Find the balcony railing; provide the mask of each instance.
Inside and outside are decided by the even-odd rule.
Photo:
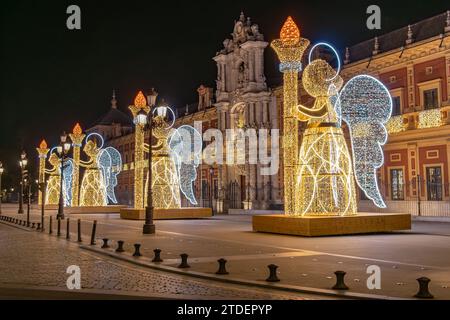
[[[445,125],[450,125],[450,105],[435,109],[426,110],[410,112],[400,115],[391,117],[391,118],[387,124],[387,129],[390,134],[397,133],[409,130],[429,128],[439,127]]]

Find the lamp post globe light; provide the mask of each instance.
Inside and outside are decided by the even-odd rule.
[[[0,164],[0,214],[2,214],[2,198],[3,194],[2,189],[2,175],[4,171],[4,169],[1,161]]]
[[[63,190],[64,172],[64,167],[65,157],[68,152],[69,152],[71,145],[67,140],[67,136],[65,132],[63,132],[63,133],[60,137],[60,142],[61,142],[60,146],[57,147],[57,152],[59,153],[61,160],[60,184],[59,203],[58,208],[57,219],[64,219],[64,194]]]
[[[147,97],[147,100],[150,108],[150,112],[148,112],[146,121],[149,129],[149,145],[148,168],[148,174],[149,178],[147,192],[147,202],[145,210],[145,222],[143,228],[143,234],[155,234],[155,225],[153,221],[153,211],[152,184],[152,148],[153,126],[153,110],[156,104],[156,101],[158,94],[153,87]]]
[[[28,163],[27,157],[25,151],[23,151],[21,155],[21,160],[20,158],[19,164],[21,171],[21,177],[19,195],[19,207],[18,214],[22,214],[24,213],[23,208],[23,202],[24,184],[27,173],[26,167]]]

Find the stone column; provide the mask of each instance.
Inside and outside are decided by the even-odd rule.
[[[412,62],[409,62],[407,66],[407,87],[408,105],[412,112],[413,111],[415,110],[416,102],[415,86],[414,83],[415,83],[414,76],[414,66]]]
[[[446,144],[447,157],[447,161],[449,161],[450,157],[450,139],[447,139]],[[447,192],[450,193],[450,186],[450,181],[447,181],[443,180],[445,184],[447,190],[443,189]],[[447,176],[450,177],[450,166],[448,166],[448,174]],[[449,197],[448,197],[444,194],[446,200],[449,201],[450,199],[450,195],[449,193]],[[445,175],[442,176],[444,176],[443,179],[445,176]]]
[[[221,91],[224,92],[226,91],[226,83],[227,79],[226,68],[225,64],[221,62],[220,64],[221,68]]]
[[[446,64],[446,70],[447,88],[447,101],[450,102],[450,54],[448,54],[445,56]]]
[[[263,101],[262,104],[262,122],[264,125],[264,129],[268,129],[267,136],[267,149],[269,153],[270,151],[270,143],[271,135],[270,128],[268,125],[269,121],[268,117],[269,109],[269,105],[268,101]],[[262,195],[263,204],[262,205],[262,209],[267,209],[270,201],[270,176],[264,175],[265,176],[261,176],[263,186]]]
[[[268,106],[269,117],[269,121],[271,126],[271,129],[279,129],[278,117],[278,113],[276,99],[274,96],[272,96]],[[270,176],[271,190],[271,195],[272,203],[277,202],[280,200],[278,194],[279,188],[279,171],[284,169],[280,166],[282,166],[284,162],[280,159],[279,163],[280,167],[278,173],[275,175]]]
[[[249,75],[249,81],[251,82],[255,82],[255,53],[253,49],[254,48],[250,48],[248,52],[248,57]]]
[[[255,71],[256,82],[259,83],[263,82],[263,78],[262,76],[264,72],[264,68],[263,51],[265,49],[261,48],[257,48],[255,51],[256,57],[256,63],[255,61],[256,67],[255,66],[256,72]]]

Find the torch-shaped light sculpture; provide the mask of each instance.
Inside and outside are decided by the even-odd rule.
[[[144,198],[143,194],[144,190],[144,157],[145,127],[147,123],[147,118],[150,108],[147,104],[144,94],[140,90],[134,101],[134,105],[129,106],[130,111],[132,112],[135,126],[135,151],[134,170],[135,174],[134,181],[134,209],[144,209]]]
[[[297,169],[298,149],[299,151],[298,140],[298,123],[292,112],[298,103],[298,75],[302,68],[301,60],[304,52],[310,43],[309,40],[300,37],[300,32],[297,26],[290,16],[288,17],[281,30],[280,35],[280,39],[275,40],[270,44],[276,52],[280,60],[280,70],[284,76],[283,129],[283,138],[282,142],[283,148],[283,155],[284,199],[285,213],[291,215],[295,213],[295,205],[296,183],[295,178]]]
[[[42,140],[39,146],[40,147],[36,149],[38,153],[39,159],[39,172],[38,183],[41,184],[45,182],[45,171],[46,161],[47,155],[49,151],[48,146],[45,140]],[[43,198],[43,190],[39,190],[38,197],[38,204],[42,206]]]
[[[82,145],[83,140],[86,136],[83,132],[81,127],[78,122],[73,129],[73,133],[69,135],[73,145],[73,157],[74,165],[72,181],[72,207],[76,207],[79,206],[79,179],[80,157],[80,152]]]

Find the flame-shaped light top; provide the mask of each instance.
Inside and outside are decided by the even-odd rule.
[[[46,139],[42,140],[39,146],[39,148],[43,150],[48,148],[47,142],[44,140]]]
[[[73,129],[73,134],[76,135],[81,135],[82,133],[82,129],[79,123],[76,123],[76,124]]]
[[[280,38],[283,43],[284,44],[289,45],[293,45],[297,44],[300,40],[300,31],[298,27],[290,15],[286,20],[280,32]]]
[[[145,108],[147,105],[146,97],[144,95],[142,91],[139,91],[139,92],[136,97],[134,101],[134,105],[137,107],[141,108]]]

